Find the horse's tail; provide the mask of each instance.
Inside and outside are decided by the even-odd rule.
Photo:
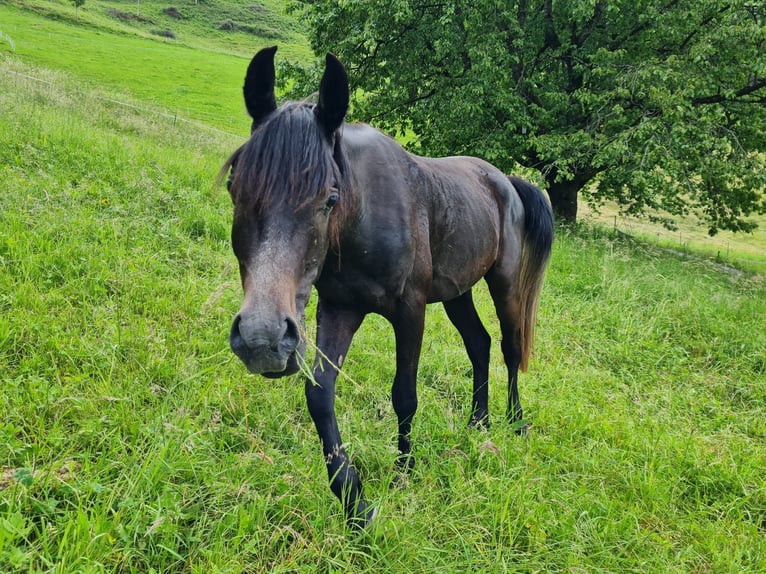
[[[524,208],[524,229],[521,264],[519,276],[520,332],[521,361],[519,366],[524,373],[527,369],[533,343],[537,311],[547,265],[551,252],[554,235],[554,224],[552,210],[542,191],[532,184],[517,177],[509,177],[521,200]]]

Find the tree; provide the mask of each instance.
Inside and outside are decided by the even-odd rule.
[[[71,0],[71,1],[75,8],[76,18],[76,20],[79,20],[79,7],[80,7],[85,4],[85,0]]]
[[[752,230],[753,224],[742,219],[751,213],[764,213],[766,171],[766,8],[757,0],[362,0],[339,2],[328,0],[293,0],[293,9],[301,12],[311,26],[311,43],[317,54],[332,50],[347,64],[354,85],[363,95],[355,101],[356,116],[392,132],[415,134],[414,151],[429,155],[466,154],[482,156],[510,173],[520,165],[537,170],[547,187],[555,212],[568,221],[576,218],[578,197],[593,203],[615,198],[626,213],[648,213],[671,222],[674,215],[695,213],[709,223],[711,235],[719,229]]]

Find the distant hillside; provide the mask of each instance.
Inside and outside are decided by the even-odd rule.
[[[249,59],[259,49],[267,45],[279,44],[279,58],[293,61],[306,61],[313,57],[297,22],[274,7],[283,5],[279,0],[270,2],[271,7],[234,0],[203,0],[174,5],[156,0],[136,2],[88,0],[79,11],[79,20],[75,20],[74,6],[62,0],[35,0],[0,5],[0,59],[4,54],[42,68],[65,71],[86,89],[94,89],[112,99],[131,103],[182,119],[194,120],[230,133],[246,135],[250,126],[242,101],[241,86]]]
[[[266,43],[279,44],[285,56],[301,59],[311,56],[304,29],[299,19],[286,13],[284,0],[122,0],[88,0],[80,7],[76,21],[74,7],[69,0],[12,0],[11,4],[51,19],[69,21],[79,26],[96,28],[109,33],[131,34],[184,44],[193,47],[243,55],[252,54],[255,48]]]

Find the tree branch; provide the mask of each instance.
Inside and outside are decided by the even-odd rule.
[[[648,20],[643,23],[635,27],[624,35],[614,39],[609,46],[609,51],[614,51],[621,48],[627,41],[632,39],[656,23],[656,20]],[[678,3],[679,0],[672,0],[661,9],[662,13],[667,12],[674,8]]]
[[[735,92],[733,96],[727,96],[719,93],[714,95],[700,97],[692,99],[692,105],[702,105],[726,102],[731,101],[745,101],[749,102],[752,100],[740,100],[745,96],[752,94],[757,91],[766,87],[766,77],[754,79],[746,86]],[[759,98],[751,102],[757,103],[765,98]]]
[[[711,14],[702,20],[696,28],[691,32],[687,36],[679,45],[678,52],[685,52],[686,47],[693,38],[698,34],[700,29],[706,26],[712,22],[716,16],[722,14],[730,9],[732,7],[728,4],[717,11],[719,12]]]
[[[544,43],[539,53],[541,53],[549,49],[557,49],[561,44],[560,40],[556,32],[553,16],[552,0],[545,0],[544,5],[544,23],[543,27],[544,35]]]
[[[406,108],[417,102],[428,99],[435,95],[437,91],[434,87],[432,89],[425,93],[415,96],[400,104],[376,114],[369,116],[369,119],[371,123],[375,120],[389,115],[402,108]]]

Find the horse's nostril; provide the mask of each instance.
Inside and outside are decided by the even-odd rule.
[[[241,318],[239,314],[237,314],[234,319],[232,325],[230,333],[230,345],[233,347],[241,345],[242,341],[242,337],[239,329]]]
[[[300,345],[300,334],[298,324],[291,317],[285,317],[282,323],[275,321],[271,323],[254,323],[238,313],[232,323],[230,334],[230,345],[235,352],[248,350],[261,352],[267,351],[279,354],[292,352]]]
[[[285,347],[289,347],[292,351],[297,347],[300,341],[300,335],[297,323],[289,317],[285,318],[286,327],[282,338],[282,342]]]

